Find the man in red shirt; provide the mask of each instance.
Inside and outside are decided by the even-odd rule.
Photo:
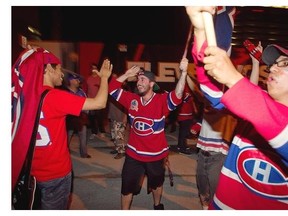
[[[67,143],[66,120],[67,115],[72,115],[79,116],[82,110],[89,110],[102,109],[106,106],[108,93],[108,79],[113,68],[109,60],[104,60],[101,70],[98,73],[101,79],[100,86],[98,93],[94,98],[86,98],[72,94],[66,91],[54,88],[61,85],[63,80],[63,74],[60,60],[49,51],[37,48],[29,58],[36,60],[26,64],[36,64],[39,66],[29,68],[42,68],[42,74],[44,74],[42,90],[50,89],[43,101],[39,122],[37,138],[32,162],[31,173],[36,179],[37,187],[40,191],[41,197],[41,209],[52,210],[56,210],[67,209],[71,187],[72,179],[72,165],[69,151]],[[13,143],[12,148],[16,148],[17,143]],[[17,156],[12,154],[13,159]],[[21,67],[19,72],[21,75]],[[36,71],[30,71],[31,73]]]
[[[174,110],[181,102],[187,74],[187,70],[183,70],[180,77],[175,90],[169,93],[167,92],[161,94],[153,92],[153,88],[158,87],[155,81],[155,75],[150,71],[143,71],[137,66],[133,66],[122,75],[116,79],[112,77],[112,79],[109,84],[109,91],[110,95],[126,108],[128,112],[128,119],[131,126],[129,137],[126,149],[126,156],[122,171],[121,206],[122,210],[128,210],[131,206],[133,195],[139,194],[142,186],[143,179],[147,174],[148,189],[148,193],[153,192],[154,206],[154,210],[163,210],[164,206],[161,202],[165,172],[165,160],[169,153],[169,149],[164,130],[165,124],[165,119],[168,115],[170,111]],[[128,92],[121,88],[122,83],[129,78],[137,76],[137,93]]]

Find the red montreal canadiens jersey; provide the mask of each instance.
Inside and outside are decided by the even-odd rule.
[[[109,84],[109,91],[110,95],[125,107],[128,111],[128,117],[131,128],[127,145],[126,154],[137,160],[147,162],[159,160],[168,156],[168,151],[169,149],[164,130],[165,123],[165,119],[169,113],[171,111],[175,109],[177,105],[181,103],[181,99],[177,99],[174,91],[168,93],[158,94],[154,93],[150,100],[144,105],[142,102],[142,98],[138,95],[121,89],[122,83],[117,81],[114,77]]]
[[[185,86],[183,95],[183,100],[181,104],[179,105],[178,110],[179,108],[178,112],[177,121],[182,121],[192,119],[194,118],[196,112],[194,108],[194,99],[191,92],[186,88],[190,88]]]
[[[46,181],[65,176],[71,171],[72,165],[69,151],[67,143],[66,118],[68,114],[79,116],[85,101],[85,97],[78,96],[62,90],[56,89],[51,89],[45,97],[43,103],[38,130],[36,145],[32,165],[32,174],[36,177],[37,181]],[[43,87],[47,89],[51,87]]]
[[[215,82],[212,83],[206,74],[201,62],[204,56],[203,50],[207,47],[206,42],[198,53],[195,46],[191,52],[196,65],[197,76],[201,86],[201,89],[214,107],[220,108],[224,106],[242,119],[237,126],[236,130],[236,134],[231,144],[226,160],[222,169],[215,195],[209,209],[236,209],[240,210],[265,209],[288,209],[288,111],[288,107],[275,101],[264,91],[259,87],[251,83],[247,78],[243,78],[231,88],[223,94],[217,86]]]

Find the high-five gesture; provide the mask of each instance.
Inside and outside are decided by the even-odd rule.
[[[96,71],[96,72],[98,75],[98,76],[102,78],[103,77],[109,78],[111,74],[113,69],[113,65],[111,64],[109,59],[105,59],[102,64],[100,71]]]

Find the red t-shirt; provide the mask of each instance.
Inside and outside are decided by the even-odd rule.
[[[79,116],[85,101],[85,98],[57,89],[52,89],[48,93],[44,99],[41,112],[36,143],[31,172],[35,176],[38,181],[46,181],[65,176],[71,171],[72,165],[67,142],[66,121],[66,115],[69,114]],[[51,88],[46,86],[44,89]]]
[[[98,75],[94,76],[92,76],[92,75],[88,77],[86,82],[87,84],[87,97],[92,98],[93,98],[97,95],[100,85],[101,79]]]

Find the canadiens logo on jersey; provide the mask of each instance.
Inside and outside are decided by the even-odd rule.
[[[239,176],[245,185],[256,193],[269,198],[284,199],[288,199],[288,189],[287,185],[288,181],[287,170],[282,170],[286,167],[280,167],[279,164],[283,164],[277,156],[271,152],[263,150],[261,152],[254,148],[248,148],[240,152],[237,163],[237,168]],[[273,190],[271,189],[273,186]]]
[[[154,131],[152,127],[154,125],[154,121],[151,119],[149,119],[141,117],[135,117],[132,123],[132,127],[136,134],[140,135],[141,136],[146,136],[152,134]]]
[[[131,110],[135,110],[138,111],[138,101],[134,99],[134,100],[131,101],[130,108]]]

